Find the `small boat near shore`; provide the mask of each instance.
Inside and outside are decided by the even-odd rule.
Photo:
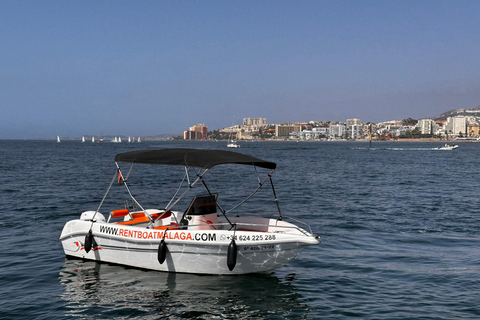
[[[457,146],[459,145],[450,145],[446,143],[444,146],[441,146],[436,149],[441,150],[453,150],[459,147]]]
[[[271,272],[285,265],[307,247],[319,243],[319,237],[313,233],[308,225],[281,213],[271,176],[276,167],[274,163],[236,152],[220,150],[186,149],[136,150],[115,155],[116,171],[109,188],[97,210],[83,212],[79,218],[66,223],[61,234],[60,239],[66,256],[161,271],[203,274],[229,275],[265,272]],[[185,172],[169,203],[163,209],[147,209],[142,207],[133,196],[128,178],[134,165],[143,164],[174,166],[184,166]],[[221,203],[222,197],[207,186],[205,176],[212,168],[222,165],[251,166],[258,180],[257,188],[232,208],[227,211]],[[276,217],[264,217],[272,214],[265,212],[262,216],[250,215],[250,211],[238,212],[234,215],[228,214],[251,199],[265,184],[271,186],[273,195],[272,204],[277,212]],[[116,182],[124,186],[134,206],[114,209],[106,216],[100,212],[103,203],[112,186]],[[196,193],[183,210],[176,207],[187,194],[199,187],[202,192]],[[127,176],[123,175],[120,165],[131,164]],[[262,209],[266,200],[262,198]]]

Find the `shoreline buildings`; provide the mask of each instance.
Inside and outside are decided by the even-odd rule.
[[[424,138],[433,137],[441,139],[471,139],[480,140],[480,106],[477,113],[464,115],[454,114],[441,118],[426,118],[418,120],[411,119],[387,121],[375,124],[370,122],[364,123],[358,118],[348,119],[344,122],[320,121],[299,122],[276,124],[268,124],[266,118],[244,118],[242,125],[234,125],[208,133],[208,127],[204,124],[197,124],[184,132],[184,140],[226,139],[247,140],[269,139],[276,140],[364,140],[368,139],[379,140],[384,140],[404,138]],[[459,113],[465,109],[457,109]]]

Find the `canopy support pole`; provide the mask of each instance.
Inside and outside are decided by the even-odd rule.
[[[91,220],[91,223],[90,228],[85,237],[85,242],[84,240],[85,245],[85,249],[87,253],[89,252],[94,241],[93,236],[92,230],[95,217],[97,212],[99,212],[100,209],[114,182],[117,177],[117,173],[116,171],[109,186],[99,206],[95,212]]]
[[[189,186],[178,198],[172,205],[170,200],[170,204],[164,209],[167,211],[174,207],[188,192],[191,188],[201,180],[202,176],[206,174],[209,170],[210,169],[205,169],[202,174],[197,174],[197,178],[193,183],[189,184]],[[187,170],[187,175],[188,181],[190,181],[188,177],[188,172]],[[177,192],[178,194],[178,191]],[[178,221],[177,222],[178,224]]]
[[[233,229],[235,226],[235,224],[234,224],[230,221],[226,215],[226,212],[220,204],[216,200],[216,205],[220,210],[227,221],[231,226]],[[202,183],[209,195],[213,197],[213,195],[206,184],[204,180],[200,177],[200,179]]]
[[[275,200],[279,215],[279,220],[282,220],[282,216],[280,208],[278,199],[274,188],[273,181],[271,177],[271,174],[268,175],[270,181],[273,193]]]
[[[227,213],[228,213],[234,210],[250,199],[253,195],[255,195],[258,191],[265,183],[269,178],[275,169],[272,169],[268,174],[265,179],[261,182],[260,182],[258,187],[246,198],[238,204],[226,212]],[[273,185],[272,183],[272,187],[273,189]],[[275,190],[274,193],[275,195]],[[271,178],[270,179],[271,181]],[[275,197],[276,199],[276,196]],[[278,204],[277,205],[278,207]]]
[[[100,204],[94,214],[92,218],[92,224],[93,226],[93,221],[97,212],[99,212],[100,208],[102,207],[103,203],[107,196],[117,176],[117,172],[116,171],[109,186],[102,200],[101,200]]]
[[[117,162],[115,162],[116,166],[117,166],[118,172],[120,175],[124,185],[128,193],[131,198],[140,208],[149,219],[152,223],[153,221],[153,219],[151,215],[147,213],[140,203],[134,198],[127,184],[127,182],[123,175],[122,171],[121,171],[119,166]],[[129,173],[130,175],[130,172]],[[127,176],[128,178],[128,175]]]

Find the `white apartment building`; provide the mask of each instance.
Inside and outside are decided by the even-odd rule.
[[[316,128],[312,128],[312,130],[304,130],[300,132],[295,133],[296,136],[301,139],[304,140],[321,139],[319,138],[321,137],[329,136],[329,128],[325,127],[314,127]]]
[[[329,130],[329,137],[332,139],[344,138],[346,131],[346,125],[341,123],[342,124],[334,124],[330,125]]]
[[[421,134],[433,134],[434,124],[436,123],[431,119],[422,119],[420,120],[419,120],[416,127],[420,129]]]
[[[362,124],[354,124],[348,127],[349,131],[349,137],[352,139],[356,139],[360,138],[361,135],[363,135],[364,127]]]
[[[243,125],[246,126],[258,127],[262,126],[267,125],[267,123],[266,118],[244,118],[243,121]]]
[[[446,127],[447,132],[453,134],[461,134],[459,133],[466,134],[467,132],[467,120],[465,116],[458,116],[454,117],[449,117],[447,118]]]

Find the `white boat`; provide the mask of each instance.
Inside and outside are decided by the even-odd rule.
[[[56,142],[59,143],[61,142],[60,138],[57,134],[57,137]]]
[[[239,148],[241,147],[237,144],[236,143],[236,142],[232,140],[233,141],[231,141],[227,144],[227,148]]]
[[[85,141],[85,137],[83,135],[82,138],[81,142],[84,143]]]
[[[233,122],[232,124],[232,128],[230,132],[229,143],[227,144],[227,148],[240,148],[240,145],[237,144],[235,140],[234,141],[232,137],[233,133]]]
[[[446,143],[444,146],[441,146],[435,149],[442,150],[453,150],[459,147],[457,146],[459,145],[450,145]]]
[[[303,228],[298,226],[301,222],[282,214],[276,196],[271,176],[276,167],[275,163],[262,160],[246,155],[230,151],[193,149],[165,149],[161,150],[147,150],[122,153],[115,156],[116,171],[109,188],[117,181],[123,185],[138,209],[128,208],[112,210],[107,217],[100,213],[103,199],[96,211],[84,211],[78,219],[68,221],[63,228],[60,238],[66,256],[161,271],[189,273],[226,275],[270,272],[281,267],[293,259],[308,246],[318,244],[320,238],[314,234],[306,223]],[[123,175],[120,165],[126,163],[133,164],[148,164],[185,166],[184,176],[169,203],[162,209],[144,209],[132,195],[127,176]],[[213,166],[231,164],[252,166],[258,180],[256,189],[243,200],[228,211],[220,204],[221,198],[207,187],[205,175]],[[254,195],[267,181],[273,191],[272,205],[278,212],[275,217],[269,218],[237,213],[233,216],[230,212],[237,209]],[[184,210],[176,209],[180,202],[195,187],[200,187],[203,192],[194,196],[189,205],[185,205]],[[296,220],[296,224],[286,221],[287,219]]]
[[[95,143],[95,139],[93,135],[92,138],[91,142],[94,143]]]

